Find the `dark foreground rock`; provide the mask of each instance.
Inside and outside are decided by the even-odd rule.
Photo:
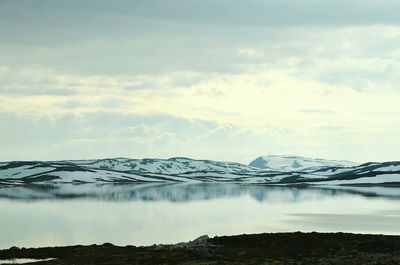
[[[205,265],[210,264],[400,264],[400,236],[367,235],[343,233],[301,233],[284,233],[262,234],[215,237],[213,238],[203,237],[188,243],[181,243],[173,245],[156,245],[148,247],[136,247],[132,246],[120,247],[109,244],[85,246],[57,247],[39,248],[35,249],[15,248],[0,251],[0,259],[21,258],[33,258],[37,259],[56,258],[52,260],[44,261],[29,264],[44,264],[51,265],[74,264],[182,264],[192,265],[199,264]]]

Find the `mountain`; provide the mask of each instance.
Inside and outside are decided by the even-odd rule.
[[[199,172],[216,171],[230,173],[239,173],[252,171],[256,171],[257,169],[239,163],[229,162],[223,162],[208,160],[198,160],[182,157],[175,157],[167,159],[140,159],[118,158],[112,159],[90,160],[85,160],[67,161],[73,164],[89,168],[122,171],[130,171],[144,173],[171,174],[180,174],[194,171]]]
[[[248,165],[230,162],[223,162],[208,160],[196,160],[188,158],[177,157],[168,159],[134,159],[122,158],[91,160],[45,161],[24,161],[4,162],[0,163],[0,187],[43,184],[50,185],[79,184],[87,183],[98,184],[104,184],[111,183],[115,184],[162,183],[203,183],[207,182],[230,183],[257,184],[302,185],[351,185],[400,186],[400,161],[376,163],[367,163],[359,165],[346,161],[315,159],[293,156],[264,156],[256,159]]]
[[[252,161],[249,165],[253,167],[264,169],[270,169],[282,171],[297,171],[301,170],[325,167],[350,167],[358,164],[352,162],[340,160],[330,160],[310,158],[306,157],[292,156],[264,155],[266,156],[261,156]]]
[[[0,163],[0,184],[9,184],[54,183],[103,183],[162,182],[215,182],[234,181],[244,176],[254,175],[258,174],[259,169],[238,163],[213,161],[207,160],[197,160],[186,158],[154,159],[138,159],[117,158],[113,159],[87,160],[59,161],[19,161],[4,163]]]

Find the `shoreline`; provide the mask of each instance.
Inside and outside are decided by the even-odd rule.
[[[143,247],[129,246],[115,246],[109,243],[100,245],[33,248],[20,248],[14,247],[0,251],[0,264],[8,264],[3,260],[20,258],[41,259],[53,259],[23,264],[44,264],[51,265],[74,264],[200,264],[284,264],[292,263],[307,264],[400,264],[400,235],[384,235],[341,233],[293,232],[291,233],[277,233],[247,234],[231,236],[219,236],[211,238],[204,236],[189,242],[169,245],[155,245]]]

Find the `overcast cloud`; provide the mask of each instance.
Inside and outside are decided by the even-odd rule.
[[[70,1],[34,0],[1,0],[0,5],[0,96],[1,160],[85,158],[123,156],[134,158],[184,156],[246,162],[262,154],[289,154],[360,161],[398,160],[400,155],[400,17],[400,2],[392,0],[336,1],[309,0],[299,1],[282,0],[278,1],[210,1],[178,0],[138,1],[74,0]]]

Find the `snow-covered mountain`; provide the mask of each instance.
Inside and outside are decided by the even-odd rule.
[[[214,182],[237,181],[245,176],[257,175],[260,170],[243,164],[228,162],[222,162],[206,160],[197,160],[186,158],[154,159],[138,159],[117,158],[113,159],[89,160],[61,161],[19,161],[0,164],[0,184],[15,183],[21,184],[26,183],[100,183],[163,182]]]
[[[314,159],[292,156],[265,156],[256,159],[250,165],[228,162],[222,162],[207,160],[196,160],[188,158],[153,159],[133,159],[123,158],[92,160],[54,161],[22,161],[0,163],[0,188],[6,186],[45,184],[75,184],[90,183],[94,184],[119,183],[175,183],[179,182],[198,183],[206,182],[259,184],[304,185],[400,185],[400,162],[368,163],[360,165],[345,161]]]
[[[350,167],[358,164],[352,162],[340,160],[330,160],[310,158],[306,157],[292,156],[264,155],[257,158],[250,163],[250,166],[263,169],[270,169],[289,172],[294,171],[301,171],[306,169],[310,169],[310,170],[323,167]]]
[[[140,159],[118,158],[112,159],[90,160],[86,160],[68,161],[68,162],[81,166],[89,168],[102,169],[121,171],[131,171],[143,173],[170,174],[180,174],[190,172],[206,172],[213,171],[231,173],[240,173],[252,171],[256,171],[256,168],[238,163],[230,162],[223,162],[208,160],[196,160],[183,157],[175,157],[167,159]]]

